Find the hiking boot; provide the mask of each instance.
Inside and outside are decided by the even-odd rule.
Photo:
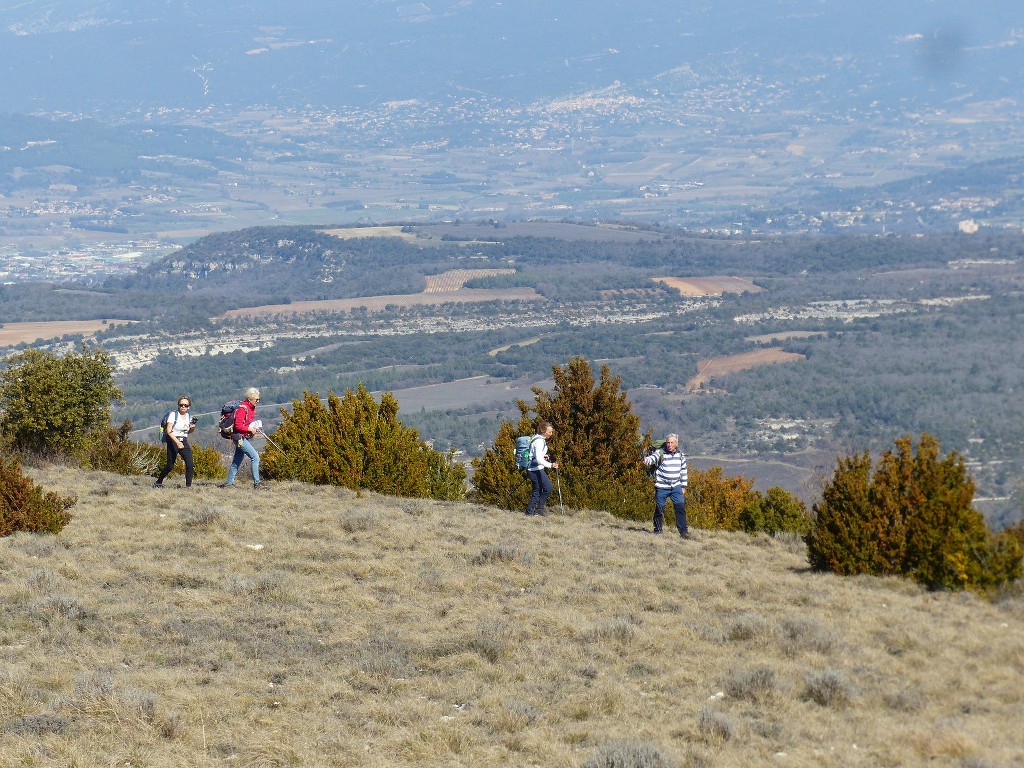
[[[253,488],[257,491],[267,490],[267,486],[265,483],[261,482],[259,483],[254,484]]]
[[[684,533],[680,533],[680,538],[684,540],[693,540],[694,537],[688,532],[682,532]]]
[[[160,489],[164,488],[163,484],[159,482],[154,482],[152,486],[153,488]]]
[[[661,535],[663,534],[663,530],[661,529],[655,529],[651,532],[655,535]]]
[[[223,483],[216,486],[219,488],[225,489],[229,489],[234,487],[234,483]]]

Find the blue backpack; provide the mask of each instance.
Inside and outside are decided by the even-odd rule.
[[[528,470],[531,463],[531,452],[533,436],[524,435],[517,438],[515,452],[515,464],[517,469],[524,470]]]

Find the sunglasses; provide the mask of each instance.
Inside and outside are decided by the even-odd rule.
[[[181,408],[186,408],[190,407],[190,403],[178,403],[178,407]]]

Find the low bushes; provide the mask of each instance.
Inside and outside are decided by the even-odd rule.
[[[78,500],[74,496],[64,497],[52,492],[46,492],[23,473],[17,460],[0,457],[0,536],[6,536],[16,532],[36,532],[59,533],[72,517],[68,511]]]
[[[356,391],[347,390],[341,398],[330,392],[325,403],[316,394],[306,391],[302,400],[293,400],[291,413],[282,410],[283,422],[273,436],[274,441],[261,458],[261,471],[268,479],[289,479],[321,485],[336,485],[358,490],[365,489],[388,495],[455,500],[465,497],[465,468],[455,461],[452,453],[440,453],[421,440],[416,430],[403,424],[398,418],[398,402],[391,393],[383,393],[380,403],[360,384]]]
[[[980,513],[972,508],[974,482],[956,451],[942,458],[937,438],[924,433],[916,447],[908,435],[896,441],[896,450],[884,453],[873,472],[869,453],[838,458],[833,478],[825,487],[821,501],[814,506],[815,520],[805,538],[811,567],[843,574],[899,575],[909,577],[931,589],[961,589],[984,590],[995,588],[1020,577],[1022,553],[1020,537],[1009,531],[995,536]]]

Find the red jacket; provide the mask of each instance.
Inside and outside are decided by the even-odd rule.
[[[255,407],[247,400],[244,398],[234,412],[234,434],[240,434],[245,437],[249,437],[251,432],[250,425],[255,419]]]

